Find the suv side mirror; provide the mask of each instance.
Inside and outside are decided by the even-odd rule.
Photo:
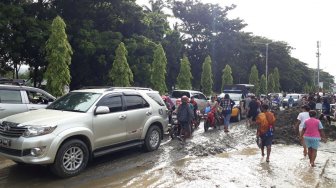
[[[94,115],[105,114],[110,113],[110,111],[109,107],[105,106],[98,106],[95,110]]]

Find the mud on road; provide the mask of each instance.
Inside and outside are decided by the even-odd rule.
[[[167,135],[158,150],[153,152],[145,153],[140,147],[94,159],[83,173],[78,176],[67,179],[60,179],[51,174],[48,168],[42,166],[18,165],[11,161],[0,157],[0,187],[68,187],[145,187],[336,187],[336,162],[334,158],[335,142],[324,144],[318,154],[316,168],[309,168],[308,159],[303,157],[300,146],[294,145],[284,145],[280,144],[274,145],[270,163],[266,163],[255,143],[255,130],[245,127],[244,120],[233,125],[228,134],[223,131],[210,129],[206,134],[202,127],[195,131],[192,139],[188,141],[186,145],[181,145],[178,140],[171,140]]]

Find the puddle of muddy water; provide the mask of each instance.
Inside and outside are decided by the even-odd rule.
[[[303,157],[301,147],[294,145],[272,145],[271,162],[266,164],[265,158],[261,156],[260,150],[256,145],[254,139],[255,131],[233,126],[229,134],[217,131],[210,131],[205,133],[202,129],[198,129],[194,134],[193,139],[183,146],[176,140],[165,140],[158,151],[147,153],[137,152],[109,161],[111,157],[106,157],[106,159],[89,166],[87,170],[77,177],[64,180],[56,180],[49,177],[37,179],[32,176],[23,176],[23,182],[19,182],[14,185],[30,185],[36,187],[93,187],[97,188],[106,187],[118,187],[122,188],[127,187],[133,188],[152,187],[174,187],[178,188],[183,187],[204,187],[208,188],[217,187],[294,187],[314,187],[331,188],[336,187],[336,173],[335,142],[321,145],[316,161],[317,167],[312,169],[309,165],[308,159]],[[0,173],[5,173],[10,170],[14,171],[10,175],[11,177],[19,174],[16,172],[22,168],[12,168],[13,162],[0,158],[0,165],[8,164],[9,166],[0,167]],[[7,177],[4,180],[0,180],[0,185],[13,185],[11,184],[1,184],[12,178]],[[23,168],[23,170],[33,170],[34,168]]]

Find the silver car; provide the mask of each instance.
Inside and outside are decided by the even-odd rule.
[[[76,175],[84,170],[90,158],[125,149],[138,146],[142,146],[148,151],[156,150],[159,146],[163,137],[163,133],[167,131],[168,127],[168,110],[165,105],[158,92],[147,88],[111,88],[107,89],[86,89],[73,91],[58,99],[45,109],[31,111],[10,116],[1,120],[0,125],[0,155],[8,158],[20,163],[39,164],[50,165],[52,172],[61,177],[68,177]]]
[[[6,85],[0,85],[0,119],[11,115],[28,111],[44,108],[49,104],[55,100],[55,97],[48,93],[42,90],[37,88],[24,86]]]

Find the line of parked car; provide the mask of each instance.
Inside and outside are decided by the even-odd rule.
[[[168,110],[158,92],[148,88],[124,87],[96,88],[76,90],[69,93],[56,100],[53,96],[40,89],[23,86],[0,85],[0,113],[2,118],[0,122],[0,155],[10,159],[20,164],[26,163],[50,166],[51,171],[61,177],[70,177],[82,173],[91,158],[128,148],[141,146],[147,151],[152,151],[158,149],[164,134],[168,129]]]
[[[50,166],[51,171],[61,177],[69,177],[77,175],[84,170],[90,159],[109,153],[129,148],[141,146],[147,151],[152,151],[159,148],[164,133],[168,132],[168,118],[169,112],[159,93],[149,88],[131,87],[106,87],[88,88],[72,91],[58,99],[40,89],[26,86],[0,85],[0,155],[10,159],[20,164],[33,164]],[[193,97],[198,104],[199,110],[203,111],[209,99],[202,92],[189,90],[174,90],[171,94],[171,98],[175,105],[181,96]],[[233,109],[233,117],[237,122],[244,116],[243,101],[242,95],[232,93],[231,97],[236,103]]]

